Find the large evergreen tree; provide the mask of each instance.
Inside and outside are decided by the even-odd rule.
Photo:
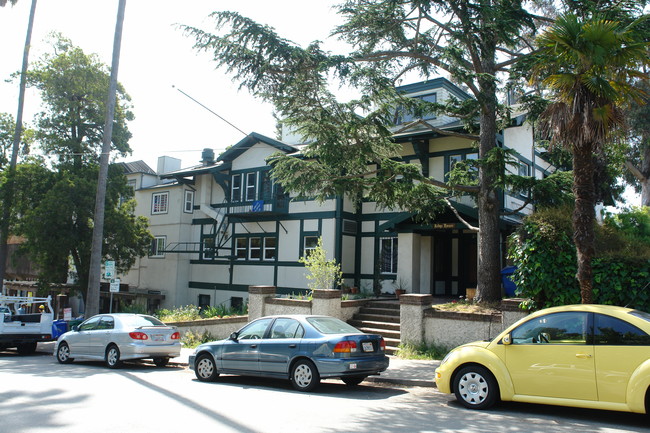
[[[307,160],[275,161],[274,174],[287,188],[300,192],[310,192],[320,196],[343,191],[357,197],[364,195],[386,206],[400,206],[426,217],[440,211],[445,203],[436,199],[448,195],[435,187],[450,188],[447,184],[422,177],[415,166],[394,162],[399,150],[387,128],[398,105],[414,110],[450,109],[470,127],[478,126],[478,135],[463,135],[477,141],[480,159],[477,184],[471,185],[453,185],[454,190],[476,194],[479,218],[479,262],[477,299],[487,301],[500,299],[500,244],[498,187],[503,186],[504,156],[497,146],[499,77],[526,49],[526,40],[535,29],[535,18],[518,0],[456,0],[440,1],[348,0],[338,8],[347,21],[335,30],[335,34],[356,48],[350,55],[336,56],[322,51],[317,41],[303,50],[279,36],[272,29],[230,12],[214,12],[218,31],[214,34],[195,28],[184,28],[196,41],[195,48],[213,53],[218,65],[226,67],[240,83],[255,94],[272,102],[286,122],[305,137],[314,140],[306,150]],[[455,81],[464,85],[475,98],[474,103],[458,104],[453,107],[416,106],[393,92],[396,81],[412,71],[422,78],[431,76],[445,70]],[[347,103],[338,103],[327,86],[333,79],[358,88],[363,97]],[[416,182],[392,182],[397,175]],[[368,164],[374,164],[373,176],[369,178]]]

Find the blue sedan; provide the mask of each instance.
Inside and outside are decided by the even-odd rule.
[[[200,381],[214,381],[221,374],[231,374],[289,379],[297,391],[312,391],[319,383],[321,378],[339,378],[348,385],[357,385],[370,375],[377,375],[388,368],[389,360],[385,353],[385,341],[380,335],[366,334],[338,319],[326,316],[304,315],[263,317],[251,322],[225,340],[211,342],[198,346],[189,359],[189,365]]]

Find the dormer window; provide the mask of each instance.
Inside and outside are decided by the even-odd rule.
[[[436,118],[436,113],[424,113],[420,116],[416,116],[414,113],[406,112],[401,107],[398,113],[397,124],[400,124],[413,121],[418,119],[427,120],[431,120]],[[421,100],[426,102],[433,103],[437,103],[437,93],[432,93],[424,95],[414,96],[412,98]]]

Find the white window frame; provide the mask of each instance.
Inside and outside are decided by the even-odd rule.
[[[248,257],[248,242],[247,238],[243,237],[238,237],[236,238],[235,239],[235,258],[238,260],[246,260]],[[243,251],[243,254],[240,258],[239,253],[241,251]]]
[[[379,245],[379,259],[381,260],[380,267],[380,273],[382,274],[397,275],[398,259],[398,239],[395,235],[395,237],[386,237],[380,238]],[[384,249],[384,242],[390,242],[390,269],[386,270],[384,265],[384,261],[382,256]]]
[[[184,193],[184,204],[183,209],[184,213],[193,213],[194,203],[194,191],[190,190],[185,190]]]
[[[272,236],[268,236],[263,238],[263,251],[262,260],[271,261],[276,260],[277,254],[277,237]],[[268,245],[268,241],[272,239],[275,243],[275,245],[270,246]],[[272,252],[272,256],[271,257],[267,257],[267,253],[270,253],[268,252]]]
[[[248,259],[251,260],[261,260],[262,256],[263,238],[258,236],[254,236],[256,237],[251,237],[249,238],[248,247]],[[260,243],[256,246],[252,245],[254,240],[258,240]],[[254,252],[258,254],[258,257],[254,257]]]
[[[309,253],[310,252],[317,248],[318,243],[319,235],[304,235],[303,238],[303,244],[302,255],[303,257],[307,257]],[[307,243],[308,239],[311,239],[314,238],[315,242],[313,246],[308,246]]]
[[[169,192],[160,192],[152,194],[152,200],[151,213],[152,215],[161,214],[167,214],[169,210]]]
[[[245,175],[245,199],[242,201],[254,201],[256,198],[257,173],[258,172],[246,172]]]
[[[239,202],[243,201],[242,198],[242,174],[233,174],[231,180],[231,202]],[[237,185],[235,179],[239,179],[238,185]],[[237,191],[237,197],[235,196]]]
[[[152,248],[149,257],[152,258],[163,258],[166,256],[164,251],[166,247],[166,236],[154,236],[152,243]]]

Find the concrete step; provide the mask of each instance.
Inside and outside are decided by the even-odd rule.
[[[360,314],[367,314],[380,315],[393,316],[400,317],[400,309],[377,308],[373,307],[372,308],[366,307],[362,307],[359,311]]]
[[[400,316],[387,316],[383,315],[371,314],[355,313],[352,320],[359,321],[370,321],[388,323],[395,323],[400,324]]]
[[[371,308],[378,308],[387,309],[398,310],[400,309],[400,305],[398,301],[394,300],[392,301],[369,301],[366,305]]]
[[[376,334],[380,335],[385,339],[392,339],[400,341],[400,331],[390,330],[378,328],[370,328],[362,327],[357,329],[359,329],[365,333]]]
[[[375,329],[376,328],[389,330],[394,331],[400,331],[400,323],[394,323],[379,321],[352,320],[351,319],[348,323],[357,328],[371,328]]]

